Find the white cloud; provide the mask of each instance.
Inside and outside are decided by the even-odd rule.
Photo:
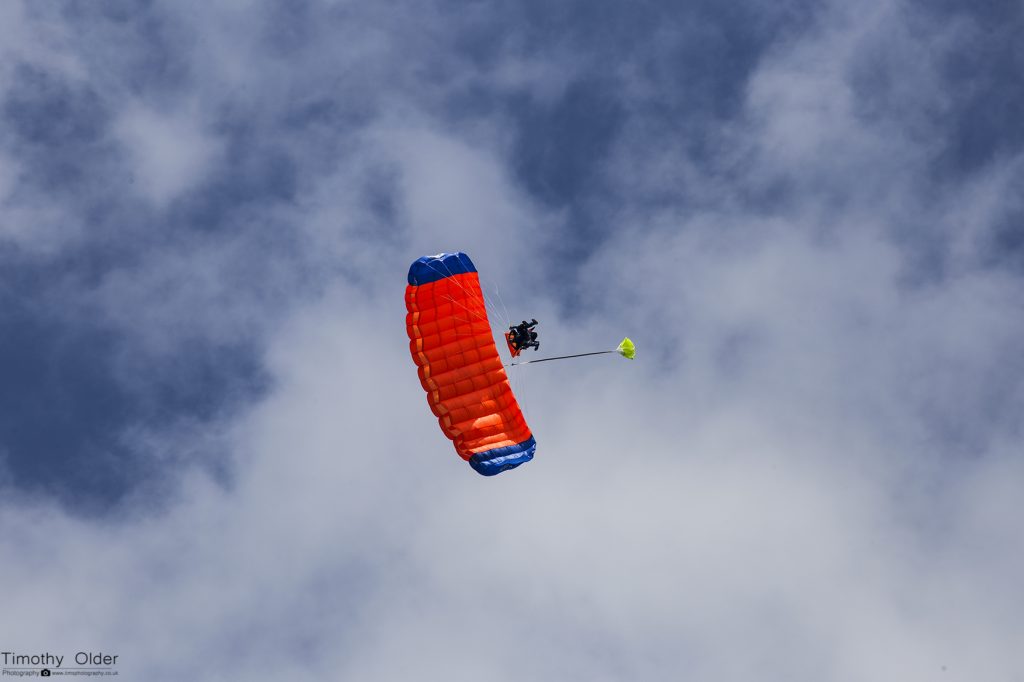
[[[515,268],[508,266],[508,261],[516,259],[523,251],[524,236],[534,233],[542,215],[515,186],[492,149],[471,146],[473,141],[438,133],[432,130],[384,130],[378,132],[387,154],[393,158],[401,171],[403,203],[411,235],[408,246],[412,252],[434,253],[438,250],[464,250],[488,261],[503,274],[513,275]]]
[[[19,196],[18,188],[23,170],[20,163],[12,156],[0,154],[0,241],[15,245],[24,252],[36,255],[54,253],[81,237],[81,224],[70,219],[60,207],[53,205],[41,198]]]
[[[216,136],[208,132],[197,107],[183,107],[177,111],[159,111],[140,103],[126,109],[121,115],[116,127],[118,137],[133,161],[134,173],[143,195],[158,206],[164,205],[192,187],[201,185],[205,180],[211,165],[217,161],[221,152],[221,145]]]
[[[248,411],[175,445],[226,449],[234,466],[225,484],[187,471],[170,506],[156,510],[140,499],[115,519],[84,521],[23,497],[0,507],[1,584],[9,585],[0,630],[4,650],[111,650],[128,679],[292,678],[397,679],[999,680],[1024,675],[1016,652],[1024,632],[1017,586],[1024,561],[1016,493],[1021,476],[1015,406],[1021,406],[1019,280],[970,265],[927,286],[910,286],[901,219],[916,212],[942,219],[943,208],[926,205],[907,178],[931,152],[856,115],[845,79],[858,41],[826,23],[826,32],[772,56],[751,76],[747,118],[722,131],[723,156],[753,161],[733,169],[739,186],[697,173],[681,139],[642,139],[645,127],[633,121],[607,172],[626,188],[610,233],[579,273],[589,306],[561,316],[557,290],[526,308],[543,320],[544,351],[601,349],[630,333],[641,349],[634,363],[612,356],[518,368],[512,377],[540,446],[535,462],[490,480],[479,477],[455,455],[426,406],[407,348],[401,292],[409,260],[442,249],[464,248],[522,311],[518,264],[558,221],[517,188],[500,120],[459,129],[440,120],[402,77],[380,97],[401,102],[401,111],[337,133],[337,157],[325,162],[314,147],[332,139],[330,124],[310,124],[310,138],[281,140],[294,158],[325,166],[301,181],[294,200],[259,217],[303,236],[296,251],[274,258],[255,295],[236,269],[270,248],[234,217],[226,235],[188,241],[105,278],[89,299],[125,328],[135,324],[153,352],[171,352],[189,332],[225,342],[250,336],[263,344],[272,390]],[[157,208],[190,190],[221,153],[197,106],[173,111],[127,109],[118,132],[131,144],[143,189]],[[1007,175],[992,171],[993,185],[958,187],[948,200],[962,208],[937,229],[998,214]],[[739,191],[788,173],[797,179],[794,203],[766,216],[737,198]],[[254,101],[285,87],[273,69],[239,73],[259,23],[250,16],[238,51],[220,67],[253,85],[259,72],[272,81]],[[826,213],[816,187],[854,185],[863,168],[877,168],[881,180]],[[650,208],[644,201],[681,177],[702,201]],[[389,19],[373,16],[371,44],[394,56],[404,44],[388,42]],[[892,10],[887,2],[881,13],[849,18],[853,37],[866,38]],[[546,75],[505,62],[494,68],[515,87]],[[303,288],[291,268],[311,267],[321,286]],[[320,36],[302,53],[308,57],[337,44]],[[383,191],[386,210],[366,198],[371,183]]]
[[[73,78],[83,78],[86,71],[71,46],[74,30],[64,22],[51,16],[46,8],[17,0],[5,3],[0,8],[0,83],[6,84],[14,68],[29,64],[49,70],[54,70]]]

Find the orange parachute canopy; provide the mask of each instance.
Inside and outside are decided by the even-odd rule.
[[[518,466],[534,458],[536,444],[513,393],[492,335],[476,268],[465,253],[443,253],[418,259],[410,267],[405,297],[408,312],[406,319],[411,353],[429,404],[445,435],[452,440],[458,454],[479,473],[490,476]]]

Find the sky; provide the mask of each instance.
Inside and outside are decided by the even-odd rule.
[[[488,0],[367,3],[296,1],[11,2],[0,3],[0,649],[20,655],[116,654],[119,678],[135,680],[324,679],[1024,682],[1024,523],[1020,511],[1024,465],[1024,6],[1017,0],[753,1]],[[537,317],[544,356],[607,349],[629,334],[639,349],[633,363],[609,355],[511,369],[511,380],[539,445],[534,462],[487,479],[460,461],[430,413],[407,348],[403,294],[410,262],[441,251],[466,251],[478,266],[495,325]]]

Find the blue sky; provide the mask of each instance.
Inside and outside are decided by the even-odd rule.
[[[8,596],[0,617],[0,646],[13,652],[115,650],[126,679],[273,679],[309,674],[348,679],[399,679],[990,680],[1022,678],[1024,535],[1021,530],[1024,303],[1024,10],[1019,2],[575,2],[268,2],[6,3],[0,11],[0,535]],[[544,363],[512,377],[539,445],[534,463],[487,481],[458,460],[429,413],[405,344],[403,294],[407,265],[423,253],[467,251],[503,315],[540,319],[544,350],[557,355],[613,346],[628,333],[641,349],[637,362]]]

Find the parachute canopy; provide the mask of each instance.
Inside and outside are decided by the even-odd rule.
[[[536,443],[513,394],[494,341],[476,268],[466,254],[457,252],[420,257],[410,267],[405,297],[407,308],[406,321],[411,353],[429,404],[444,434],[452,440],[457,453],[477,472],[490,476],[515,467],[533,459]]]

